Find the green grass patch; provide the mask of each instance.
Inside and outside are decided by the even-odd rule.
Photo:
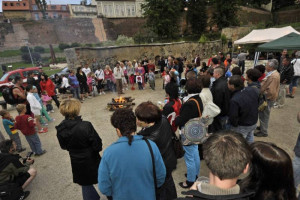
[[[1,51],[0,53],[0,57],[10,57],[17,56],[21,55],[21,51],[19,50],[4,50],[6,51]]]

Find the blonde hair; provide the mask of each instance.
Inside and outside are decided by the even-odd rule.
[[[72,98],[70,99],[64,100],[60,105],[60,109],[59,107],[60,112],[65,118],[69,119],[73,119],[79,115],[81,107],[81,104],[79,100]]]
[[[111,69],[109,65],[106,65],[105,68],[106,69],[112,70]]]
[[[26,105],[24,104],[18,104],[16,107],[16,109],[19,114],[25,110],[26,109]]]

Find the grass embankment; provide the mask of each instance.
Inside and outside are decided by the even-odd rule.
[[[22,53],[19,49],[17,50],[10,50],[0,51],[0,57],[6,57],[21,56],[22,54]],[[62,50],[61,50],[57,47],[55,48],[53,48],[55,53],[60,53],[64,51]],[[44,52],[45,53],[50,53],[50,49],[48,48],[46,48]],[[41,55],[44,53],[40,53]]]

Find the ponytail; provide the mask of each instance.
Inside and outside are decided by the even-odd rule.
[[[127,135],[128,140],[128,144],[131,146],[133,140],[133,136],[131,135]]]

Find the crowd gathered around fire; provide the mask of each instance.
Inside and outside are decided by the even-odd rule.
[[[73,182],[81,186],[83,200],[99,200],[100,196],[93,185],[98,184],[99,191],[109,199],[139,200],[203,199],[296,200],[298,195],[297,188],[300,183],[300,134],[294,149],[295,155],[293,161],[283,149],[272,143],[259,141],[255,141],[254,137],[268,137],[270,113],[273,108],[284,109],[285,99],[290,98],[299,103],[295,96],[300,76],[300,51],[295,51],[290,57],[284,49],[279,57],[268,60],[266,65],[258,65],[253,68],[245,69],[246,53],[241,53],[235,58],[221,53],[214,55],[207,62],[201,62],[199,55],[190,61],[185,58],[163,57],[156,61],[144,57],[142,61],[118,61],[112,69],[109,65],[91,68],[87,65],[69,71],[69,75],[57,76],[52,81],[41,69],[36,79],[34,73],[28,73],[27,85],[24,89],[21,77],[15,77],[12,93],[16,101],[16,109],[20,115],[13,118],[7,110],[0,111],[3,121],[3,126],[11,140],[6,140],[0,131],[0,189],[6,188],[7,193],[0,195],[0,199],[24,199],[30,194],[25,189],[35,177],[37,172],[32,166],[34,160],[31,156],[42,156],[47,152],[42,147],[38,134],[48,132],[47,125],[55,120],[50,116],[53,111],[52,100],[65,118],[56,128],[58,140],[61,148],[68,151],[70,156],[73,176]],[[104,150],[101,158],[102,140],[90,121],[84,121],[80,115],[80,110],[85,100],[111,92],[116,93],[120,96],[130,90],[156,89],[157,81],[162,81],[166,96],[164,102],[154,103],[149,101],[141,103],[135,108],[114,107],[110,121],[119,139]],[[177,184],[187,192],[182,192],[184,198],[178,198],[172,174],[179,158],[184,158],[187,171],[185,181]],[[24,135],[31,149],[26,158],[21,159],[18,153],[27,150],[22,146],[18,130]],[[209,177],[199,177],[201,160],[204,160],[209,170]],[[115,99],[116,104],[124,101],[129,99]],[[296,117],[300,124],[300,111]],[[137,126],[142,129],[137,132]]]

